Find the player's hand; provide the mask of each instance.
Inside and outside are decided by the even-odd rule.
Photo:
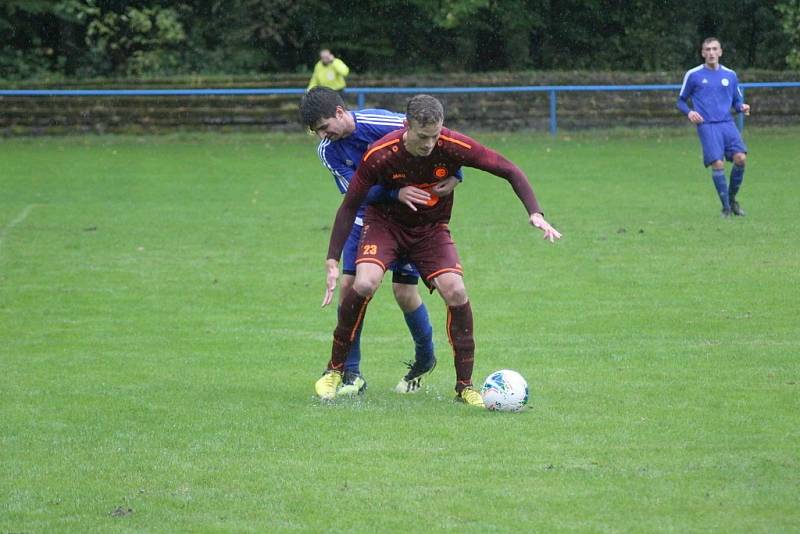
[[[460,183],[457,177],[452,176],[438,183],[431,188],[432,192],[438,196],[446,196],[452,193],[455,188]]]
[[[749,116],[750,114],[750,105],[748,104],[742,104],[741,108],[741,112],[744,113],[745,116]]]
[[[690,111],[687,116],[690,121],[695,124],[699,124],[705,121],[703,118],[698,112],[694,111]]]
[[[418,211],[414,204],[425,205],[430,201],[431,197],[430,193],[414,186],[406,186],[398,190],[398,201],[406,205],[413,211]]]
[[[339,274],[338,263],[336,260],[328,259],[326,262],[326,268],[327,272],[326,279],[326,291],[322,302],[321,307],[325,307],[331,303],[333,299],[333,295],[337,284]]]
[[[562,235],[553,227],[548,223],[540,213],[535,213],[530,216],[530,223],[544,232],[544,239],[549,240],[552,244],[556,239],[560,239]]]

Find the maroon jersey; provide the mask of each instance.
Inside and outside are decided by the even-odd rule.
[[[387,189],[398,189],[410,185],[429,191],[436,183],[453,176],[460,167],[465,166],[480,169],[508,180],[530,215],[540,211],[535,196],[525,175],[518,167],[499,154],[464,135],[443,127],[440,136],[431,154],[427,156],[412,155],[405,149],[403,141],[404,129],[394,131],[370,145],[350,183],[348,190],[336,216],[329,245],[328,258],[338,260],[345,242],[353,224],[358,208],[366,197],[371,186],[378,184]],[[454,194],[441,198],[433,195],[425,206],[416,205],[418,211],[413,211],[403,203],[395,202],[368,205],[367,210],[377,210],[394,222],[412,228],[450,222]]]

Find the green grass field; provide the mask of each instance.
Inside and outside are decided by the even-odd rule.
[[[588,133],[553,140],[543,135],[479,134],[477,138],[506,154],[528,173],[549,220],[565,235],[558,245],[547,245],[527,223],[524,211],[506,182],[468,168],[457,196],[452,225],[475,315],[477,382],[499,367],[520,370],[531,386],[531,405],[521,414],[491,413],[452,403],[454,375],[440,297],[427,294],[440,363],[426,392],[406,397],[391,392],[412,353],[410,337],[387,286],[370,305],[363,338],[363,370],[370,387],[364,399],[323,405],[313,397],[313,386],[329,356],[335,311],[318,307],[324,292],[324,261],[331,222],[340,197],[316,158],[313,137],[265,135],[0,139],[0,532],[263,532],[286,531],[427,532],[433,531],[780,532],[800,530],[800,212],[796,198],[800,129],[745,131],[751,154],[740,199],[748,217],[723,220],[691,128],[671,131]]]

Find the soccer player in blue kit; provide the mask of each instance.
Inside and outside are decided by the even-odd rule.
[[[723,53],[719,40],[713,36],[703,40],[700,50],[705,63],[686,72],[677,102],[677,107],[692,123],[697,125],[697,132],[702,146],[704,165],[712,167],[712,179],[722,204],[722,216],[727,218],[731,215],[744,216],[744,212],[736,198],[743,180],[747,150],[746,146],[734,122],[730,111],[732,106],[736,111],[749,115],[750,105],[743,103],[743,96],[739,88],[736,73],[720,64],[719,59]],[[727,182],[724,169],[724,159],[734,162],[730,175],[730,186]],[[692,101],[692,110],[687,103],[690,97]]]
[[[403,128],[404,115],[381,109],[366,109],[354,112],[347,109],[340,95],[335,91],[322,87],[315,87],[308,91],[301,102],[300,113],[303,123],[321,139],[317,151],[323,166],[330,171],[341,194],[347,193],[350,181],[369,145],[392,131]],[[432,329],[427,310],[417,290],[419,276],[414,266],[402,261],[393,266],[393,293],[404,317],[415,344],[415,360],[408,364],[409,370],[394,389],[399,393],[412,393],[419,390],[424,376],[434,369],[436,362],[432,337]],[[367,204],[386,202],[401,202],[409,206],[429,202],[430,194],[416,187],[406,187],[399,190],[387,190],[380,186],[374,186],[359,210],[342,254],[343,274],[340,299],[351,290],[356,271],[355,262],[363,226],[363,214]],[[351,349],[346,357],[343,381],[336,396],[362,393],[366,387],[366,382],[360,372],[360,328],[355,334]],[[456,177],[450,177],[433,191],[440,196],[447,196],[459,182],[460,174]]]

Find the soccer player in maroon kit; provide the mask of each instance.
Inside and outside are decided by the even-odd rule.
[[[429,95],[417,95],[409,101],[406,114],[406,128],[392,132],[373,144],[365,154],[337,213],[331,235],[326,264],[327,269],[326,292],[322,305],[331,303],[339,274],[338,261],[359,207],[372,185],[379,184],[390,190],[412,185],[418,188],[413,199],[405,203],[372,204],[366,210],[356,266],[356,277],[351,291],[342,298],[327,371],[315,384],[316,393],[324,400],[332,400],[341,381],[344,362],[371,298],[379,286],[387,267],[400,256],[414,263],[428,286],[437,289],[447,305],[447,332],[454,352],[457,400],[483,408],[482,398],[472,385],[474,354],[473,321],[472,312],[462,277],[463,270],[448,227],[454,196],[438,197],[430,191],[437,183],[454,175],[461,166],[475,167],[508,180],[529,214],[530,223],[544,232],[544,238],[552,242],[562,235],[544,219],[533,191],[524,173],[506,158],[466,136],[443,127],[444,113],[440,102]]]

